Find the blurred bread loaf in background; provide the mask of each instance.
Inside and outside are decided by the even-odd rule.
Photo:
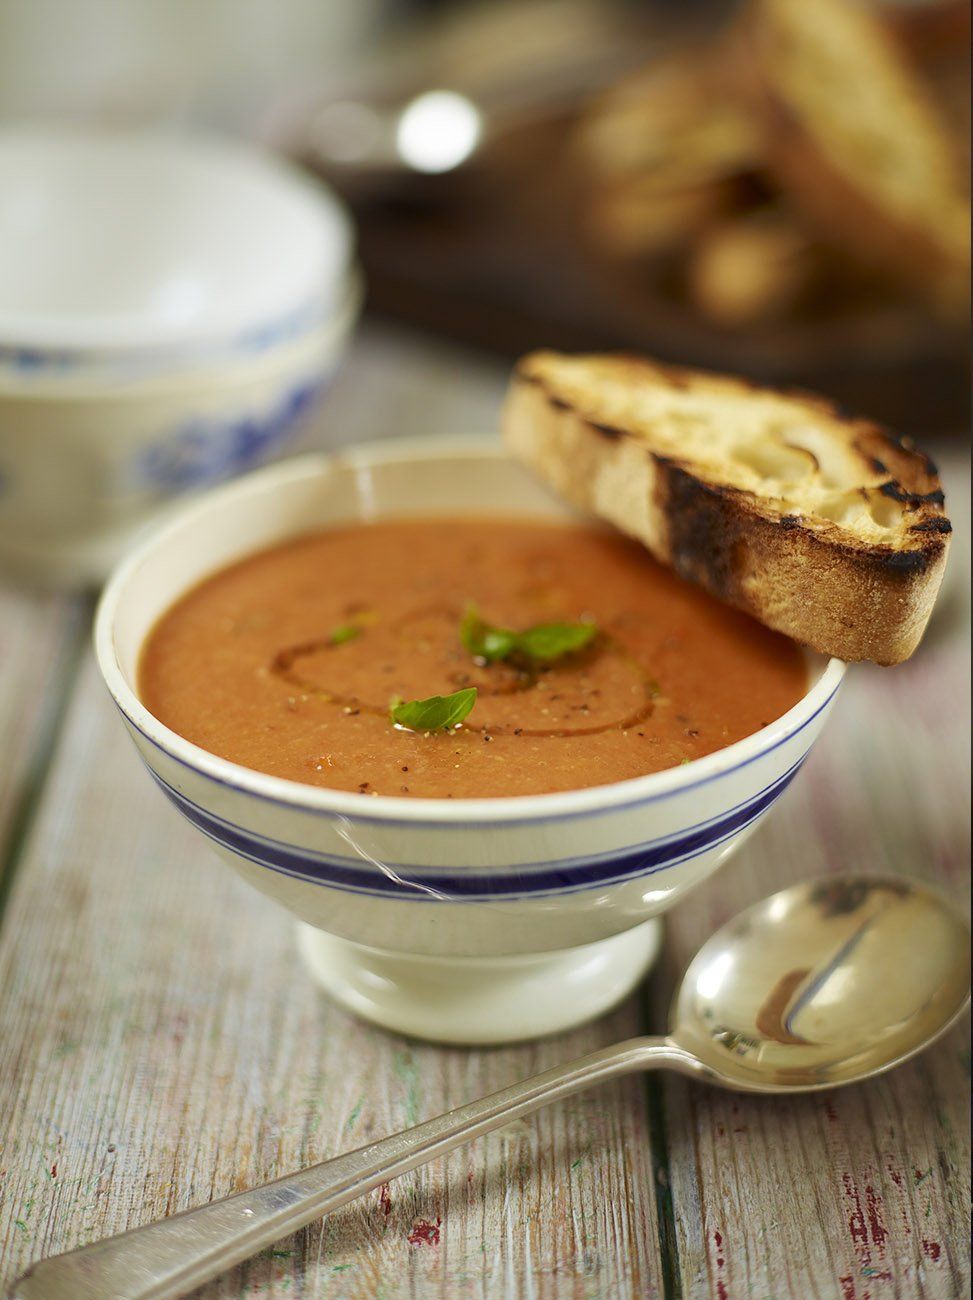
[[[905,8],[905,12],[860,0],[748,0],[728,27],[710,39],[672,50],[590,102],[576,124],[574,146],[592,183],[583,222],[587,235],[603,254],[637,264],[717,326],[734,329],[753,323],[854,310],[856,303],[917,304],[946,320],[962,320],[968,312],[970,204],[964,153],[968,140],[968,6],[951,3]]]
[[[674,364],[732,371],[771,387],[811,389],[919,437],[969,428],[969,5],[958,0],[700,0],[678,5],[649,0],[497,0],[491,25],[473,21],[481,7],[462,5],[452,45],[437,25],[437,47],[449,46],[450,57],[425,52],[409,86],[466,86],[483,131],[461,165],[427,176],[405,166],[363,168],[325,160],[311,113],[300,153],[346,194],[355,212],[370,304],[382,313],[512,357],[543,345],[568,350],[646,352]],[[409,100],[396,81],[392,102]]]

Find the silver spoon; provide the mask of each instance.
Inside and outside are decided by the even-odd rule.
[[[900,879],[845,876],[827,878],[788,888],[745,911],[708,940],[691,963],[675,998],[668,1037],[631,1039],[555,1068],[406,1130],[269,1184],[35,1264],[11,1289],[12,1300],[164,1300],[181,1296],[254,1253],[389,1180],[543,1106],[611,1078],[641,1070],[665,1068],[735,1090],[760,1093],[797,1093],[836,1087],[878,1075],[917,1054],[958,1018],[969,1000],[970,929],[953,907],[920,884]]]

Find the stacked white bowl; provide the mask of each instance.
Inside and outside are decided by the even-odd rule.
[[[0,567],[65,586],[98,581],[136,534],[180,497],[301,447],[309,410],[334,371],[357,315],[359,296],[350,221],[330,191],[285,163],[249,148],[213,139],[169,134],[23,126],[0,131]]]

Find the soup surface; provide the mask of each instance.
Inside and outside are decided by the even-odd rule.
[[[700,757],[752,733],[790,708],[806,691],[806,667],[797,646],[684,582],[652,560],[640,545],[593,527],[516,519],[438,517],[347,526],[307,535],[244,559],[193,588],[164,615],[148,638],[140,668],[140,694],[149,711],[174,731],[212,753],[275,776],[363,794],[403,797],[499,797],[569,790],[637,777]],[[515,652],[495,662],[474,655],[460,634],[471,610],[489,624],[516,631],[540,625],[590,625],[587,645],[542,662]],[[457,729],[410,730],[392,724],[389,702],[443,695],[476,686],[476,705]]]

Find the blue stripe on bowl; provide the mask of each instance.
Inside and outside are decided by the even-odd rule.
[[[149,769],[160,788],[183,815],[215,843],[255,864],[298,879],[348,892],[393,899],[474,901],[483,900],[523,900],[608,886],[650,875],[714,849],[744,830],[777,800],[803,763],[805,755],[787,772],[753,798],[722,816],[678,834],[593,861],[586,858],[505,868],[502,872],[470,868],[435,868],[382,864],[371,860],[360,864],[271,840],[219,819],[186,797]]]
[[[358,829],[358,817],[333,812],[328,819],[334,823],[338,836],[353,850],[350,854],[324,853],[305,844],[297,844],[292,840],[282,841],[263,835],[247,826],[246,833],[255,841],[275,851],[281,847],[296,847],[303,854],[327,866],[362,867],[363,863],[375,864],[375,859],[367,844],[357,844],[354,837]],[[790,768],[756,794],[739,803],[725,807],[715,816],[694,823],[678,832],[631,845],[625,852],[633,854],[644,849],[657,849],[679,841],[690,832],[699,832],[723,822],[734,813],[750,808],[756,798],[786,784],[805,760],[805,754]],[[618,857],[619,849],[572,856],[560,856],[556,859],[513,864],[518,872],[527,873],[555,866],[562,869],[612,861]],[[482,862],[471,864],[454,861],[445,867],[424,863],[382,862],[382,869],[394,871],[397,875],[456,871],[466,875],[490,870],[490,865]],[[192,809],[201,808],[214,825],[233,832],[241,828],[241,822],[222,817],[203,805],[193,803],[180,789],[164,779],[140,755],[140,759],[153,778],[176,803],[186,799]],[[467,830],[465,822],[453,826],[455,832]],[[362,799],[362,807],[368,807],[367,801]]]

